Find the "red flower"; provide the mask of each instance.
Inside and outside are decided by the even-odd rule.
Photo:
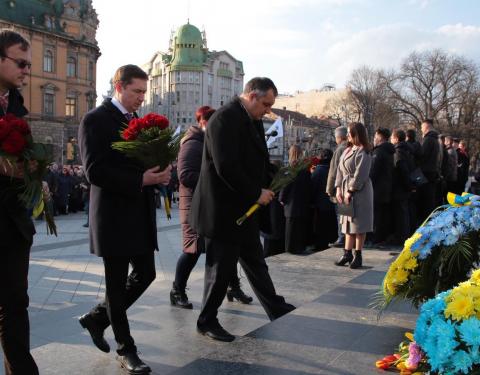
[[[146,128],[157,127],[161,129],[161,130],[166,129],[169,125],[169,120],[165,117],[164,116],[153,113],[149,113],[141,119],[142,121],[142,128]]]
[[[29,126],[25,120],[21,119],[9,114],[7,114],[7,121],[11,121],[10,122],[14,128],[24,135],[27,135],[31,133]]]
[[[12,130],[8,135],[3,141],[1,145],[2,150],[6,153],[11,155],[20,156],[24,149],[27,143],[24,137],[20,132],[16,130]]]

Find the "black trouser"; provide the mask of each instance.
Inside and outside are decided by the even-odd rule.
[[[177,262],[175,277],[174,283],[176,288],[180,290],[185,290],[189,277],[199,258],[202,252],[197,252],[195,253],[182,253]],[[240,288],[240,281],[238,275],[237,269],[235,269],[235,273],[233,274],[231,279],[229,285],[231,289],[236,289]]]
[[[406,196],[402,199],[393,199],[392,204],[393,217],[394,227],[394,240],[400,244],[403,244],[405,240],[409,237],[410,227],[409,202],[408,196]]]
[[[379,202],[374,204],[374,225],[373,240],[372,238],[373,243],[379,243],[385,241],[390,234],[391,236],[391,203],[389,202],[385,203]]]
[[[436,182],[430,182],[429,182],[419,187],[418,192],[418,200],[419,204],[418,217],[420,224],[424,221],[436,207]]]
[[[238,260],[244,270],[254,292],[271,321],[291,311],[296,307],[287,303],[282,296],[277,295],[272,281],[268,272],[268,267],[265,262],[259,236],[252,239],[243,239],[241,243],[232,242],[216,239],[205,238],[206,252],[205,283],[202,307],[198,321],[199,325],[210,325],[216,323],[218,310],[226,294],[228,284],[236,269]]]
[[[129,353],[136,353],[136,347],[133,339],[131,335],[126,311],[143,293],[154,280],[156,275],[155,270],[154,255],[153,251],[148,253],[129,257],[117,256],[119,257],[104,257],[106,296],[104,301],[93,308],[89,313],[99,326],[105,329],[111,324],[117,345],[117,354],[122,355]],[[128,273],[130,263],[132,266],[132,270],[129,275]]]
[[[309,222],[306,217],[286,217],[285,222],[285,250],[290,253],[295,254],[301,253],[305,251],[309,241],[309,234],[308,225],[311,224],[311,221]]]
[[[39,372],[36,364],[30,353],[30,336],[28,310],[29,300],[27,292],[28,286],[28,272],[31,241],[27,241],[18,234],[18,241],[10,241],[17,242],[15,246],[0,244],[0,251],[3,266],[0,275],[0,338],[4,354],[5,371],[7,375],[37,375]],[[1,241],[5,243],[5,238]]]

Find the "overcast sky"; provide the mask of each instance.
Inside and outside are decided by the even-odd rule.
[[[237,59],[244,61],[245,81],[258,75],[271,77],[282,94],[319,88],[328,82],[343,87],[353,69],[363,64],[386,68],[398,66],[403,58],[414,50],[438,48],[463,55],[480,64],[480,2],[476,0],[235,0],[117,0],[113,1],[93,0],[93,5],[99,16],[100,24],[96,35],[102,55],[98,60],[97,89],[99,97],[107,92],[109,79],[118,66],[129,63],[141,65],[149,60],[156,51],[167,51],[171,31],[186,23],[188,17],[191,23],[206,32],[208,48],[212,50],[226,50]]]

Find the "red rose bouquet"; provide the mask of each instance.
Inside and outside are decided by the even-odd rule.
[[[47,225],[47,233],[57,235],[55,223],[53,217],[53,212],[47,208],[52,206],[46,203],[51,199],[49,194],[45,194],[42,181],[47,172],[47,168],[52,158],[45,145],[38,143],[34,143],[29,126],[26,121],[11,114],[5,116],[0,118],[0,156],[5,160],[12,170],[23,164],[23,182],[19,187],[19,193],[18,197],[25,207],[33,212],[33,217],[36,217],[44,213]],[[36,161],[37,166],[35,170],[30,170],[30,162]]]
[[[112,148],[124,154],[141,162],[144,166],[147,169],[159,166],[161,170],[165,169],[169,164],[175,160],[178,154],[182,134],[174,134],[173,130],[169,128],[169,120],[165,117],[154,113],[150,113],[141,118],[133,118],[121,132],[122,141],[112,142]]]

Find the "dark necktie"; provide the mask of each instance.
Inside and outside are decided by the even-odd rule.
[[[130,120],[132,120],[134,116],[132,116],[134,115],[130,113],[126,113],[124,114],[128,122],[130,122]]]

